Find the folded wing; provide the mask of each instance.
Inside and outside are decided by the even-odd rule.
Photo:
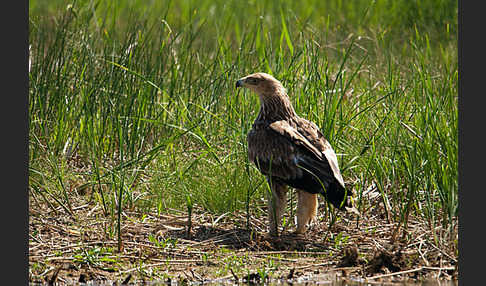
[[[287,121],[276,121],[252,131],[248,134],[249,159],[254,162],[259,170],[264,174],[280,180],[293,187],[312,193],[321,193],[337,208],[342,209],[348,205],[347,195],[342,176],[340,172],[336,155],[332,148],[315,124],[307,120],[301,118],[292,125]]]

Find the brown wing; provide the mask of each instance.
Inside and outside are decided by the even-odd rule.
[[[248,152],[249,158],[263,174],[279,180],[295,188],[312,193],[321,193],[335,206],[342,209],[349,204],[346,200],[347,194],[337,163],[336,155],[327,141],[322,135],[315,125],[306,120],[292,126],[288,121],[277,121],[267,125],[261,124],[248,133]]]
[[[295,128],[286,121],[276,121],[269,126],[280,134],[289,138],[297,145],[299,145],[305,148],[311,152],[316,156],[317,161],[321,161],[325,165],[329,165],[332,171],[334,176],[340,184],[344,187],[344,182],[340,172],[336,154],[329,143],[325,138],[316,125],[312,122],[302,118],[299,118]]]
[[[282,179],[294,179],[302,175],[302,170],[295,168],[294,158],[297,151],[295,145],[285,137],[279,135],[267,125],[255,128],[250,131],[247,136],[248,146],[248,156],[250,161],[254,163],[261,172],[266,175],[275,176]]]

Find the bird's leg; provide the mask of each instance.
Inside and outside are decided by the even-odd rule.
[[[285,210],[287,202],[287,189],[286,185],[280,183],[270,179],[269,182],[272,194],[268,200],[268,205],[269,225],[270,227],[269,232],[270,236],[278,236],[278,229],[282,214]]]
[[[297,234],[303,234],[306,229],[306,225],[316,219],[318,204],[318,200],[317,198],[318,194],[312,194],[301,190],[297,190],[298,195],[297,218],[297,228],[295,232]]]

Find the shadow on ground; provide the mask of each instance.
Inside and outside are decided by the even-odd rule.
[[[206,226],[202,225],[195,228],[189,236],[186,230],[177,230],[169,231],[166,235],[175,239],[179,239],[190,240],[197,244],[211,244],[215,246],[236,250],[245,249],[251,251],[317,251],[325,251],[329,249],[325,244],[319,243],[314,240],[306,239],[304,236],[292,234],[283,234],[278,237],[271,237],[256,231],[239,228],[231,229],[224,229],[216,227]]]

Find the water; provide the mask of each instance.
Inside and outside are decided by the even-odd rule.
[[[219,285],[226,286],[238,285],[267,286],[310,286],[315,285],[338,286],[368,286],[375,285],[398,286],[458,286],[458,281],[431,280],[416,282],[405,281],[401,282],[389,282],[369,281],[367,282],[355,280],[347,279],[345,280],[323,281],[316,281],[314,280],[290,282],[286,281],[273,281],[261,283],[250,282],[244,283],[241,282],[238,284],[233,281],[220,281],[222,280],[199,282],[191,282],[187,284],[183,283],[174,283],[169,284],[165,282],[151,282],[143,285],[162,286],[196,285],[201,286],[215,286]],[[137,283],[132,284],[136,285]]]
[[[328,280],[304,279],[295,279],[291,281],[279,280],[273,280],[265,282],[243,282],[237,283],[233,280],[227,279],[219,279],[195,282],[179,281],[154,281],[146,282],[148,281],[131,282],[128,284],[121,284],[121,282],[110,281],[102,282],[89,282],[83,285],[103,286],[122,285],[139,285],[162,286],[231,286],[235,285],[268,286],[311,286],[315,285],[336,286],[371,286],[375,285],[394,286],[458,286],[458,281],[442,280],[428,280],[416,282],[406,281],[391,281],[387,282],[379,281],[365,281],[360,279],[346,278],[348,279]]]
[[[258,274],[250,275],[251,281],[245,281],[236,283],[234,279],[226,278],[198,281],[191,281],[184,279],[163,280],[155,281],[131,281],[127,284],[122,284],[122,282],[109,280],[103,281],[90,281],[82,285],[104,286],[123,285],[140,285],[163,286],[231,286],[236,285],[240,286],[244,285],[259,286],[311,286],[315,285],[338,286],[370,286],[375,285],[398,286],[458,286],[458,280],[443,280],[431,279],[419,281],[399,279],[397,275],[385,278],[381,281],[369,280],[367,281],[360,277],[355,277],[351,276],[345,277],[338,276],[332,272],[327,273],[304,275],[290,279],[266,279],[262,282]],[[44,285],[46,284],[31,283],[29,285]]]

